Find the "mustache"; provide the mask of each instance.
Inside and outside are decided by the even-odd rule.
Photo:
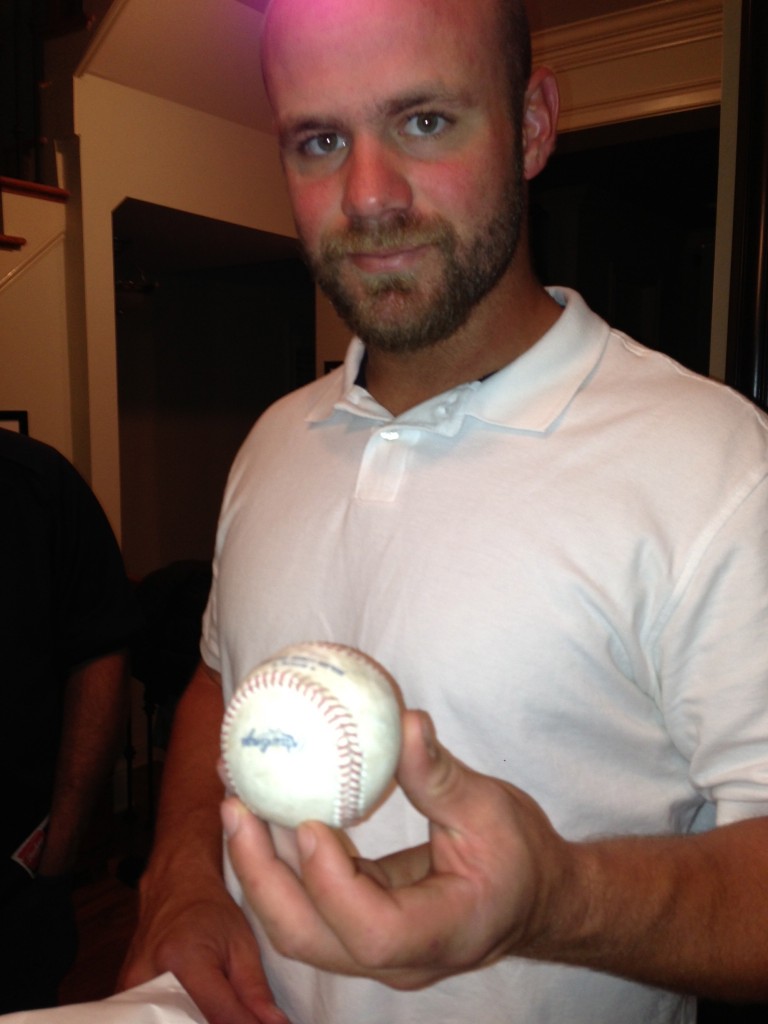
[[[405,217],[387,224],[359,225],[353,224],[341,232],[327,238],[323,241],[321,250],[323,259],[337,260],[351,254],[369,254],[383,251],[414,248],[426,245],[434,245],[442,249],[452,251],[455,247],[455,238],[452,228],[444,221],[436,218],[428,220]]]

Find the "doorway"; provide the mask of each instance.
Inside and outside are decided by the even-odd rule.
[[[690,112],[563,134],[549,166],[531,184],[532,240],[538,274],[545,283],[570,286],[580,292],[592,308],[615,327],[652,348],[659,349],[700,374],[709,373],[719,145],[719,106]]]
[[[314,287],[293,240],[130,199],[114,211],[115,273],[123,553],[129,573],[136,579],[178,560],[211,560],[220,503],[231,460],[258,416],[273,400],[314,378],[315,352]]]

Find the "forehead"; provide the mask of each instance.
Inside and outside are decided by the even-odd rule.
[[[375,103],[390,96],[417,91],[428,83],[445,90],[453,88],[497,88],[503,71],[496,40],[495,0],[301,0],[272,0],[265,25],[262,54],[267,88],[278,120],[299,115],[308,104],[329,109],[345,100]]]

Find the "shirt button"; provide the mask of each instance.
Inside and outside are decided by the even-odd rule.
[[[389,441],[397,441],[400,437],[400,433],[395,430],[383,430],[381,434],[382,439]]]

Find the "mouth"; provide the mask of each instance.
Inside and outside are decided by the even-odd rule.
[[[361,272],[367,274],[390,274],[411,272],[417,263],[419,263],[430,247],[424,243],[412,247],[356,252],[349,252],[348,257],[349,261]]]

